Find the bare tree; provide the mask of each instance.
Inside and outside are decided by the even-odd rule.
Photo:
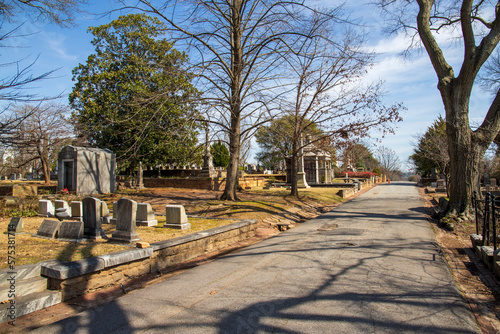
[[[134,7],[155,15],[167,23],[177,38],[176,46],[184,44],[190,52],[190,58],[199,70],[200,88],[204,93],[203,101],[210,113],[206,118],[213,125],[223,129],[229,136],[230,161],[227,170],[226,186],[221,198],[227,200],[237,200],[236,192],[238,183],[237,175],[242,141],[249,139],[259,126],[268,121],[273,111],[282,85],[278,80],[281,68],[282,54],[286,44],[287,37],[294,35],[293,24],[301,18],[301,12],[308,10],[300,0],[283,1],[271,0],[236,0],[232,1],[216,0],[211,1],[191,0],[186,1],[172,0],[155,3],[147,0],[139,0],[138,5]]]
[[[369,129],[377,128],[383,131],[391,131],[391,123],[400,121],[399,110],[403,107],[399,104],[388,107],[384,106],[380,99],[382,92],[380,83],[363,86],[360,80],[372,62],[373,55],[363,51],[363,39],[352,30],[328,18],[313,14],[303,34],[304,38],[294,45],[294,55],[286,58],[293,74],[294,94],[287,109],[294,117],[291,169],[291,194],[298,197],[297,178],[299,152],[306,145],[321,141],[326,138],[344,140],[366,136]],[[322,132],[322,136],[318,136],[308,143],[302,140],[303,134],[314,123]]]
[[[384,146],[380,146],[376,153],[376,158],[379,162],[382,173],[386,175],[391,179],[395,179],[394,175],[395,176],[400,173],[401,164],[400,160],[395,151],[388,148]]]
[[[66,115],[68,111],[68,107],[54,104],[44,103],[45,104],[33,106],[26,104],[23,107],[15,109],[15,113],[24,119],[17,130],[17,134],[16,139],[13,143],[13,147],[17,151],[19,167],[27,165],[33,161],[39,161],[44,177],[45,183],[49,183],[50,179],[50,165],[55,163],[58,153],[63,146],[67,145],[71,142],[73,133],[71,124],[68,121]]]
[[[450,208],[448,214],[472,214],[472,193],[476,189],[480,165],[485,152],[500,130],[500,91],[497,91],[482,123],[477,129],[472,130],[469,118],[469,104],[472,90],[481,69],[500,41],[500,19],[499,2],[464,0],[419,0],[415,3],[407,1],[381,0],[380,3],[383,9],[395,19],[394,31],[403,30],[410,34],[414,41],[420,39],[434,68],[438,81],[438,89],[441,95],[446,114],[446,124],[450,161]],[[464,51],[464,59],[457,73],[448,61],[443,48],[436,37],[438,33],[446,30],[460,33]],[[411,24],[416,20],[416,25]]]
[[[24,114],[11,113],[10,109],[13,103],[24,102],[38,103],[49,98],[30,93],[27,89],[33,84],[48,78],[55,71],[50,71],[39,74],[33,74],[37,58],[30,60],[26,58],[10,62],[0,61],[0,67],[3,73],[0,77],[0,144],[8,145],[17,139],[14,136],[16,130],[28,115]],[[9,44],[9,39],[16,37],[24,37],[20,31],[24,20],[30,20],[45,19],[62,26],[66,26],[72,24],[76,12],[81,4],[86,3],[86,0],[55,0],[43,1],[1,0],[0,5],[0,48],[14,47]]]

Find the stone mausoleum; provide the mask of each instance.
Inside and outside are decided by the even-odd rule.
[[[116,184],[116,156],[111,150],[85,147],[67,146],[60,151],[58,158],[58,189],[59,191],[65,188],[70,192],[74,193],[80,196],[85,196],[94,194],[109,193],[115,192]]]
[[[306,144],[299,154],[299,173],[301,172],[305,173],[306,186],[309,184],[315,185],[316,184],[328,184],[333,182],[334,176],[332,165],[332,158],[329,153],[320,149],[313,144],[309,142],[309,138],[306,139]],[[286,164],[287,182],[291,182],[291,156],[286,158]],[[301,171],[301,164],[303,167],[303,171]],[[299,184],[300,182],[300,176],[299,178]]]

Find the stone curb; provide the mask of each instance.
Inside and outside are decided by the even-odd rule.
[[[237,222],[232,224],[214,228],[207,230],[190,234],[172,239],[158,242],[151,244],[151,247],[145,248],[134,248],[117,252],[102,255],[86,259],[71,262],[57,261],[49,261],[42,264],[41,269],[42,276],[62,280],[95,272],[111,267],[131,262],[152,256],[155,251],[205,238],[232,230],[255,224],[257,220],[250,219]]]

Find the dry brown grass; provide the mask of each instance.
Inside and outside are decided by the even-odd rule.
[[[112,203],[123,197],[132,199],[140,203],[150,203],[156,214],[164,214],[166,204],[180,204],[185,206],[188,215],[203,217],[204,218],[189,218],[192,229],[183,231],[161,227],[165,222],[165,216],[156,215],[159,225],[154,227],[137,227],[137,232],[142,240],[150,243],[169,239],[195,232],[229,224],[242,219],[256,219],[261,222],[267,218],[278,215],[292,208],[297,210],[294,219],[299,220],[310,218],[310,214],[320,208],[334,206],[343,200],[335,195],[338,189],[318,188],[301,190],[299,199],[291,197],[288,190],[280,189],[245,191],[239,193],[240,202],[226,202],[218,200],[221,193],[201,190],[192,190],[165,188],[139,190],[126,190],[113,194],[95,196],[107,202],[108,206],[112,209]],[[126,245],[113,244],[104,239],[93,241],[77,243],[43,239],[30,235],[35,234],[44,218],[38,217],[23,217],[23,231],[32,234],[23,234],[16,236],[16,265],[28,263],[35,263],[43,260],[56,259],[67,261],[72,261],[126,249],[132,246]],[[0,268],[7,268],[7,245],[8,239],[6,234],[0,234]],[[0,218],[0,231],[6,231],[10,218]],[[115,229],[114,225],[104,223],[103,228],[107,235],[111,235]],[[82,199],[77,196],[58,195],[57,198],[69,201]],[[309,213],[301,215],[301,211]]]

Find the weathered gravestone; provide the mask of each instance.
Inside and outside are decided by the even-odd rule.
[[[437,180],[436,185],[436,192],[446,192],[446,181],[444,180]]]
[[[180,229],[182,230],[191,228],[191,224],[188,221],[185,211],[184,207],[181,205],[166,205],[166,223],[162,226],[168,228]]]
[[[46,217],[53,217],[55,212],[54,206],[50,200],[39,200],[39,216]]]
[[[137,226],[154,226],[158,225],[158,221],[155,218],[155,216],[151,206],[150,203],[138,203],[137,206],[137,211],[136,222]]]
[[[37,235],[40,236],[50,238],[57,238],[60,227],[61,221],[45,219],[42,222],[42,223],[37,232]]]
[[[71,202],[71,216],[72,218],[77,220],[82,221],[83,217],[83,211],[82,202],[80,201],[75,201]]]
[[[23,226],[22,217],[12,217],[10,222],[8,226],[8,232],[20,233],[22,230]]]
[[[83,233],[84,229],[83,222],[79,221],[63,221],[60,226],[59,233],[59,239],[65,239],[78,240],[83,238]]]
[[[112,233],[111,241],[121,242],[126,243],[131,243],[140,240],[136,230],[137,203],[132,200],[123,198],[118,200],[116,205],[117,211],[115,214],[116,222],[116,231]]]
[[[117,202],[113,202],[113,217],[111,217],[110,222],[112,224],[116,225],[117,208]]]
[[[101,207],[101,202],[98,198],[88,197],[83,199],[82,203],[83,209],[84,235],[86,238],[93,239],[97,239],[101,237]]]
[[[67,202],[63,200],[56,200],[55,203],[55,216],[58,218],[67,218],[71,217],[71,209]]]
[[[109,224],[111,219],[113,218],[110,214],[110,212],[107,204],[105,201],[101,201],[101,220],[103,224]]]

